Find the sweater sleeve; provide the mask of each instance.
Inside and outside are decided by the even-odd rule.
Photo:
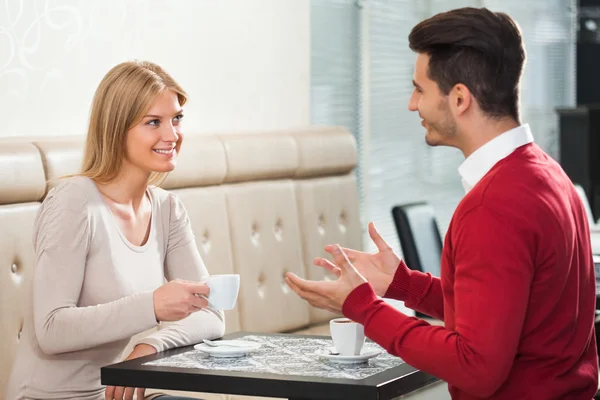
[[[454,288],[455,330],[448,330],[405,315],[378,299],[368,284],[363,284],[351,293],[344,304],[343,311],[346,316],[364,325],[366,335],[414,367],[433,375],[476,397],[490,397],[507,378],[515,357],[526,312],[534,268],[529,234],[484,206],[478,206],[461,219],[454,238],[455,248],[454,258],[455,264]]]
[[[394,278],[387,291],[383,297],[404,301],[407,307],[423,313],[440,320],[444,320],[443,302],[443,298],[440,279],[429,274],[409,269],[402,259],[394,276]]]
[[[179,198],[174,193],[169,193],[169,209],[170,215],[169,220],[168,239],[165,264],[165,276],[167,280],[178,279],[193,281],[203,281],[209,274],[195,244],[195,238],[191,228],[191,223],[186,210]],[[180,321],[162,325],[160,330],[142,339],[137,343],[143,343],[151,345],[159,351],[198,343],[203,339],[213,339],[223,336],[225,329],[224,312],[208,307],[194,313]]]
[[[91,236],[86,191],[76,183],[66,180],[50,191],[43,203],[35,221],[33,242],[36,259],[36,263],[33,275],[33,312],[35,333],[41,350],[47,354],[55,354],[77,351],[128,338],[134,335],[157,325],[154,313],[152,291],[138,293],[115,301],[88,307],[79,307],[78,303],[84,279],[87,258]]]

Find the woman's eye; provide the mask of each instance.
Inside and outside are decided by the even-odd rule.
[[[184,117],[183,114],[181,114],[177,115],[173,120],[177,123],[180,122],[183,118]]]
[[[157,126],[161,123],[160,122],[158,119],[154,119],[149,121],[148,120],[147,125],[155,126]]]

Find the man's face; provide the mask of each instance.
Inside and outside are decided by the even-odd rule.
[[[415,64],[415,70],[413,79],[413,83],[415,87],[409,102],[409,111],[417,111],[422,120],[421,124],[426,130],[426,134],[425,138],[428,145],[432,146],[447,145],[451,145],[457,133],[457,127],[456,122],[450,110],[448,100],[448,96],[443,94],[436,83],[428,77],[429,61],[429,56],[426,54],[418,54]]]

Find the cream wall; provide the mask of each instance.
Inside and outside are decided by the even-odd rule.
[[[110,67],[122,61],[135,58],[156,61],[176,78],[192,98],[185,108],[185,131],[189,133],[249,131],[287,129],[309,125],[310,45],[309,0],[0,0],[0,137],[23,135],[71,135],[85,133],[90,103],[97,84]]]

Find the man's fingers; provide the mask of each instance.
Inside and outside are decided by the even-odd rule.
[[[136,391],[136,396],[137,400],[143,400],[145,395],[145,388],[137,388]]]
[[[342,247],[343,252],[346,254],[350,261],[354,262],[355,261],[360,257],[360,255],[364,254],[364,252],[355,250],[348,248]],[[330,254],[333,255],[333,251],[334,251],[336,245],[329,245],[325,246],[325,251]]]
[[[297,285],[288,277],[286,277],[286,282],[291,289],[300,297],[308,302],[311,306],[319,308],[328,308],[329,303],[326,297],[321,294],[308,291],[304,290]]]
[[[315,266],[319,266],[330,272],[338,277],[341,276],[341,270],[334,264],[330,262],[330,261],[323,258],[315,258],[313,262]]]
[[[328,293],[330,290],[330,285],[334,282],[322,281],[311,281],[303,279],[292,273],[285,274],[287,279],[303,291],[324,294]]]
[[[387,251],[391,249],[391,248],[378,232],[373,222],[369,222],[368,229],[369,235],[375,244],[379,251]]]
[[[332,255],[333,255],[336,266],[341,269],[342,274],[347,271],[353,267],[350,261],[339,245],[335,245],[335,246],[332,250]]]

